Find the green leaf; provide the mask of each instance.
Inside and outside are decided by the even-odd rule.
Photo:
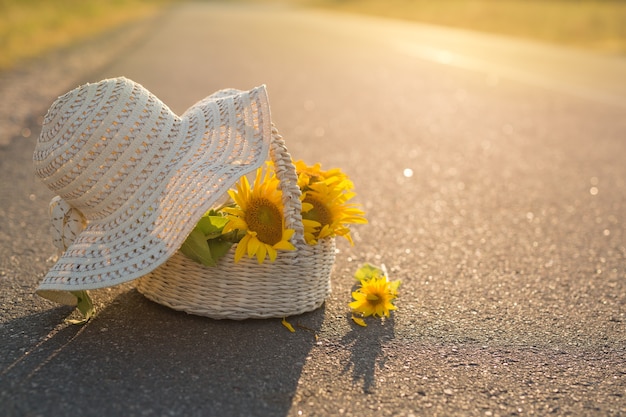
[[[368,263],[364,263],[355,273],[355,277],[358,281],[363,282],[367,281],[374,277],[387,276],[384,270]]]
[[[213,239],[208,240],[208,245],[213,258],[217,262],[221,258],[226,255],[233,245],[235,243],[229,240],[227,236],[221,236],[221,237]]]
[[[226,217],[219,215],[210,215],[210,214],[202,217],[197,224],[193,230],[198,230],[203,233],[204,237],[207,239],[211,239],[219,237],[221,235],[225,225],[228,223],[228,219]]]
[[[207,266],[216,266],[216,260],[213,256],[205,235],[201,229],[197,227],[192,230],[192,231],[183,244],[180,249],[181,252],[193,260]]]
[[[70,291],[77,299],[77,310],[83,315],[83,319],[77,320],[72,319],[68,319],[67,322],[74,324],[84,324],[90,320],[95,314],[96,310],[91,299],[89,295],[84,289],[80,291]]]

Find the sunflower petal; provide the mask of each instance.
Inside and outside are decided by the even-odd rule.
[[[363,319],[352,315],[351,319],[352,319],[353,322],[362,327],[367,327],[367,325]]]
[[[284,229],[282,233],[282,241],[288,241],[292,238],[295,233],[295,230],[293,229]]]
[[[270,262],[274,262],[275,261],[277,256],[277,252],[276,249],[268,245],[269,246],[266,246],[268,257],[269,255]]]
[[[288,322],[287,322],[286,318],[283,318],[281,324],[287,328],[290,332],[294,333],[295,331],[295,330],[292,325]]]
[[[267,252],[267,245],[264,244],[259,242],[260,243],[256,251],[256,256],[259,264],[261,264],[264,262]]]
[[[311,203],[303,202],[301,204],[302,208],[302,212],[305,213],[309,212],[314,207]],[[304,193],[303,195],[304,197],[306,193]]]
[[[234,262],[237,263],[243,256],[246,252],[246,250],[250,236],[246,234],[241,240],[238,244],[236,249],[235,251]]]
[[[259,248],[261,245],[261,243],[256,236],[256,233],[252,232],[249,233],[251,233],[248,245],[247,246],[247,253],[249,257],[253,257],[257,252]]]

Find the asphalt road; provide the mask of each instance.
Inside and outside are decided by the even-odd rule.
[[[173,311],[148,301],[129,285],[93,292],[99,314],[84,327],[64,324],[72,309],[55,305],[32,295],[40,279],[55,260],[45,215],[51,193],[34,179],[30,162],[40,115],[31,115],[29,131],[0,149],[0,416],[287,416],[364,415],[425,416],[626,415],[626,116],[622,59],[419,25],[282,8],[250,8],[193,2],[177,6],[149,25],[143,35],[102,65],[78,74],[57,74],[63,85],[123,75],[142,83],[178,113],[218,89],[229,87],[244,89],[267,83],[273,118],[294,158],[343,168],[351,177],[371,223],[354,229],[355,247],[341,241],[332,278],[333,292],[322,309],[289,319],[298,331],[290,333],[276,320],[218,321]],[[348,307],[354,272],[362,262],[386,265],[393,279],[403,280],[397,311],[385,322],[370,320],[367,329],[351,324]],[[46,103],[31,103],[41,113],[57,97],[51,93]],[[48,72],[58,72],[63,62],[46,61]]]

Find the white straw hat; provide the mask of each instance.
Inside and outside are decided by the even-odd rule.
[[[45,276],[37,291],[39,295],[64,304],[76,304],[76,298],[67,292],[107,287],[132,280],[151,272],[177,251],[203,214],[242,176],[256,169],[267,159],[271,132],[270,110],[264,85],[249,91],[223,90],[195,104],[180,117],[142,86],[124,77],[81,86],[58,98],[47,113],[33,157],[36,175],[57,195],[50,208],[66,207],[61,215],[52,215],[52,221],[61,221],[60,233],[65,228],[77,235],[74,241],[68,243],[63,236],[54,238],[64,251],[57,262]]]

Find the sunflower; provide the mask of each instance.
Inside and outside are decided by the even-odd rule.
[[[364,212],[355,205],[347,203],[355,194],[346,190],[344,181],[335,182],[334,185],[330,185],[325,181],[310,184],[304,192],[301,197],[303,204],[303,211],[302,215],[303,219],[318,222],[321,226],[309,234],[305,234],[306,241],[310,244],[316,244],[318,239],[335,236],[344,236],[352,245],[353,243],[349,229],[346,225],[350,223],[361,224],[368,223],[364,216]]]
[[[304,238],[307,243],[312,245],[317,243],[317,236],[318,232],[322,226],[321,223],[314,220],[308,219],[303,218],[302,221],[304,229]],[[302,202],[302,207],[303,211],[309,211],[314,207],[310,204]]]
[[[398,288],[401,282],[400,280],[389,282],[386,276],[375,276],[367,280],[361,280],[361,287],[351,293],[354,301],[348,304],[353,312],[360,314],[364,317],[373,316],[383,317],[384,316],[389,317],[391,309],[395,311],[396,307],[393,303],[398,294]]]
[[[278,250],[295,250],[295,246],[290,241],[295,231],[291,229],[285,229],[283,213],[282,193],[278,188],[279,182],[269,165],[266,169],[258,168],[253,188],[245,175],[238,183],[236,189],[228,192],[236,206],[223,208],[229,221],[224,228],[223,234],[236,230],[246,233],[239,242],[235,252],[235,262],[237,262],[246,254],[251,258],[255,256],[261,265],[267,256],[273,262],[276,258]]]
[[[355,195],[352,191],[353,185],[348,176],[339,169],[322,170],[320,162],[310,166],[300,160],[294,162],[298,179],[298,185],[301,190],[302,214],[305,232],[305,239],[308,244],[315,245],[319,239],[328,237],[343,236],[352,244],[349,227],[345,226],[350,223],[368,223],[364,216],[364,212],[348,202]]]
[[[301,160],[299,160],[294,162],[298,179],[298,184],[301,190],[306,191],[309,185],[319,182],[324,182],[330,185],[348,190],[353,188],[353,183],[349,180],[348,176],[339,169],[338,168],[329,170],[323,171],[320,163],[310,166]]]

